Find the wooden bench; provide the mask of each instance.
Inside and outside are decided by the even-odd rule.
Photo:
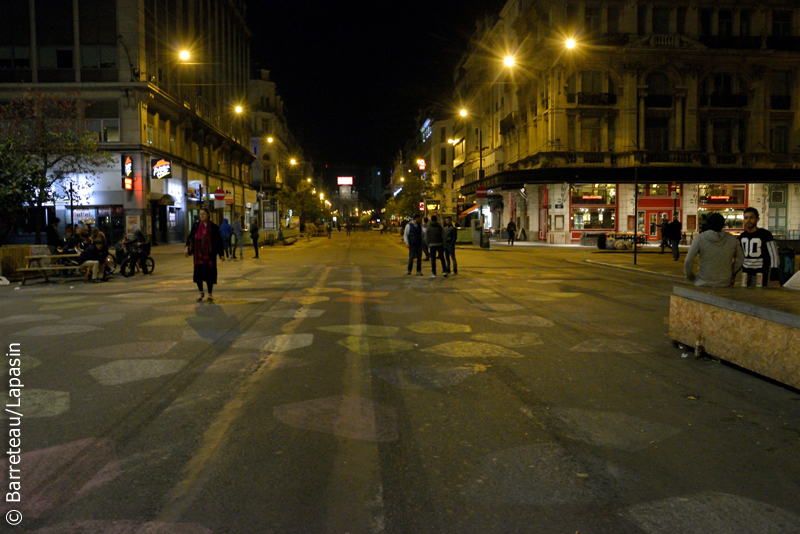
[[[29,273],[37,272],[42,274],[46,282],[49,282],[48,272],[61,271],[80,269],[85,269],[84,281],[86,281],[91,271],[91,267],[82,267],[75,265],[50,265],[42,266],[42,259],[67,259],[78,258],[80,254],[65,254],[63,255],[38,255],[26,256],[27,264],[25,268],[16,269],[17,272],[23,272],[22,284],[24,286]]]

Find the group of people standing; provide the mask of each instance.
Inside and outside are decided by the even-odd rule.
[[[236,252],[237,246],[239,250],[239,257],[244,260],[243,248],[244,215],[239,215],[231,225],[226,217],[224,218],[218,230],[222,240],[225,257],[229,259],[237,259]],[[259,258],[259,228],[256,220],[254,219],[249,231],[255,252],[254,258]]]
[[[671,248],[673,255],[673,261],[679,261],[679,245],[682,235],[682,225],[676,213],[673,216],[673,220],[670,222],[666,216],[662,218],[662,223],[659,225],[661,232],[662,239],[660,247],[660,254],[664,254],[664,250],[667,245]]]
[[[724,231],[725,219],[719,212],[709,215],[707,219],[707,230],[700,233],[693,241],[685,260],[684,269],[687,279],[694,282],[696,286],[719,287],[733,286],[737,273],[743,272],[743,284],[753,288],[761,278],[761,286],[780,287],[779,272],[779,256],[772,233],[765,229],[758,227],[759,213],[756,208],[748,207],[743,213],[745,230],[737,237]],[[698,273],[694,273],[693,265],[695,257],[698,257]]]
[[[436,260],[440,260],[444,278],[458,273],[457,263],[455,253],[455,246],[457,239],[457,229],[453,226],[451,217],[446,217],[444,227],[439,223],[437,215],[432,216],[429,223],[425,218],[425,225],[421,224],[421,216],[417,214],[404,228],[403,238],[409,250],[409,256],[407,274],[411,276],[414,262],[416,259],[416,275],[422,276],[422,252],[426,252],[426,260],[431,259],[431,273],[430,278],[436,278]]]

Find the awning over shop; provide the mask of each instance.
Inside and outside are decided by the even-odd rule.
[[[473,212],[479,210],[481,206],[477,204],[474,205],[466,210],[461,212],[458,216],[460,218],[464,217]]]

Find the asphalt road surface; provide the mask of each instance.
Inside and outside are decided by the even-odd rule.
[[[15,480],[21,484],[19,502],[2,502],[2,532],[143,534],[272,533],[448,533],[779,534],[800,532],[800,394],[712,360],[685,359],[668,336],[669,295],[678,278],[598,265],[590,249],[521,248],[492,250],[458,248],[459,274],[450,278],[406,275],[407,251],[393,235],[335,233],[332,238],[262,249],[261,258],[221,263],[215,303],[196,303],[190,263],[176,246],[154,247],[155,274],[97,284],[34,282],[0,288],[0,339],[6,354],[13,343],[20,352],[19,422],[6,410],[3,439],[2,495]],[[670,256],[649,256],[653,271],[674,269]],[[5,358],[0,379],[8,391],[14,358]]]

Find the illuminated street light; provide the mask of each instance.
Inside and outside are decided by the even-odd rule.
[[[567,49],[571,49],[575,48],[576,44],[575,39],[571,38],[570,38],[566,40],[565,45]]]
[[[188,51],[184,50],[179,53],[180,60],[186,61],[190,58],[190,54]]]
[[[242,106],[236,106],[235,109],[236,113],[238,114],[242,112],[243,110]]]
[[[312,180],[309,176],[307,179],[307,183],[308,182],[310,183]]]
[[[267,140],[268,143],[273,143],[274,139],[272,137],[268,137]]]
[[[462,109],[460,112],[460,114],[462,117],[466,117],[467,116],[467,112],[466,109]]]
[[[296,165],[297,163],[296,158],[295,160],[294,158],[290,160],[290,164],[292,165]]]
[[[515,65],[515,58],[512,56],[506,56],[504,59],[504,63],[507,67],[511,67]]]

